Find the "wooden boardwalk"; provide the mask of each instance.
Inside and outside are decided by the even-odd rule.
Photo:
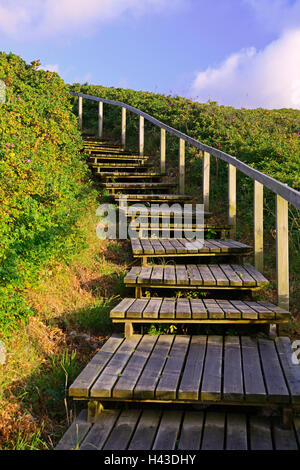
[[[55,450],[100,450],[109,451],[116,450],[173,451],[222,450],[300,450],[300,418],[295,418],[292,429],[287,430],[283,428],[279,420],[242,412],[198,411],[193,410],[148,408],[144,409],[125,409],[127,410],[113,409],[103,410],[95,424],[87,422],[87,411],[83,410],[58,444]]]
[[[186,265],[182,264],[166,264],[140,267],[136,266],[132,267],[124,279],[125,285],[129,287],[148,288],[170,288],[174,287],[182,289],[196,289],[213,290],[221,288],[225,290],[231,289],[238,290],[258,290],[268,285],[269,281],[250,264],[239,265],[233,264],[190,264]],[[141,296],[141,293],[136,293],[137,298]]]
[[[112,309],[110,315],[113,322],[125,323],[125,336],[113,334],[85,367],[69,388],[69,394],[75,400],[86,401],[88,409],[81,412],[59,443],[56,449],[106,450],[300,450],[300,417],[292,417],[292,409],[300,409],[300,367],[293,363],[290,338],[278,336],[274,339],[262,333],[254,336],[237,334],[239,324],[288,323],[290,316],[288,309],[288,285],[286,267],[278,262],[278,253],[282,254],[285,265],[288,258],[287,243],[287,201],[300,207],[297,195],[288,188],[218,150],[210,148],[211,154],[228,163],[228,223],[198,222],[198,206],[192,204],[193,198],[185,193],[185,141],[203,151],[203,167],[202,196],[205,218],[209,215],[209,154],[205,146],[152,118],[148,120],[161,127],[161,153],[160,170],[151,166],[151,157],[144,155],[144,113],[122,103],[122,145],[118,146],[93,137],[85,139],[84,149],[88,154],[88,162],[103,187],[110,191],[112,200],[120,203],[120,213],[137,232],[131,243],[133,257],[141,259],[143,265],[131,267],[124,279],[125,286],[135,288],[135,298],[127,297]],[[263,229],[262,220],[263,184],[276,193],[278,305],[252,298],[252,293],[270,285],[263,272]],[[254,265],[244,262],[243,257],[252,254],[252,247],[236,240],[236,167],[255,180],[254,195]],[[133,324],[226,324],[236,328],[232,334],[154,335],[134,334]],[[175,184],[166,177],[165,129],[179,138],[178,193],[169,193]],[[125,151],[126,129],[126,108],[140,115],[139,153]],[[283,423],[279,417],[263,418],[256,410],[269,407],[283,412]],[[197,299],[175,294],[179,290],[185,292],[189,290],[200,291]],[[102,99],[93,97],[99,104],[99,132],[102,136]],[[179,220],[183,204],[189,204],[189,218]],[[205,240],[191,240],[190,232],[205,234]],[[161,296],[162,289],[173,290],[171,297]],[[82,124],[82,98],[80,94],[79,119]],[[151,297],[142,297],[145,289],[151,290]],[[150,214],[156,219],[149,222],[149,210],[158,209]],[[207,298],[201,291],[208,291],[213,298]],[[225,255],[227,264],[218,260]],[[200,405],[206,411],[195,411]],[[121,104],[103,100],[116,106]]]
[[[197,336],[179,335],[133,335],[127,339],[113,334],[69,388],[69,395],[81,399],[147,401],[164,402],[164,401],[230,404],[249,405],[278,405],[285,406],[292,403],[300,407],[300,368],[291,364],[292,351],[290,341],[287,337],[279,337],[274,340],[267,338],[253,338],[246,336],[211,336],[201,335]]]
[[[145,323],[156,321],[168,323],[180,323],[184,322],[199,323],[242,323],[260,322],[264,323],[266,322],[287,323],[291,317],[289,312],[267,301],[249,301],[235,300],[213,299],[203,299],[146,297],[141,299],[129,298],[125,298],[115,307],[110,311],[110,316],[114,322],[130,320],[131,321]]]

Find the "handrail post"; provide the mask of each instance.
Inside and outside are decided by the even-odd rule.
[[[79,128],[82,132],[83,120],[83,99],[80,95],[79,97],[78,102],[78,118]]]
[[[161,133],[160,152],[161,156],[160,161],[161,173],[164,174],[166,170],[166,132],[162,127],[161,129]]]
[[[182,138],[179,141],[179,193],[184,195],[185,191],[185,142]]]
[[[236,167],[230,164],[228,166],[228,198],[229,202],[228,209],[228,222],[232,227],[230,231],[230,237],[234,239],[236,236]]]
[[[204,211],[209,211],[210,188],[210,155],[208,152],[204,152],[203,155],[203,171],[202,176],[203,182],[202,187],[203,185],[202,191],[203,189],[203,197]]]
[[[289,251],[288,228],[288,203],[285,199],[278,195],[276,195],[276,254],[277,286],[278,306],[289,311]]]
[[[102,138],[103,136],[103,102],[99,101],[98,112],[98,134],[99,138]]]
[[[139,155],[142,156],[144,155],[144,118],[145,117],[141,116],[139,118]]]
[[[126,108],[124,107],[122,107],[121,122],[121,144],[125,149],[126,141]]]
[[[254,257],[255,267],[258,271],[263,272],[264,264],[263,236],[263,184],[259,183],[258,181],[254,180]]]

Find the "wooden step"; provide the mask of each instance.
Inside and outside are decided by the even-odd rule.
[[[248,264],[239,265],[235,264],[183,264],[177,265],[165,264],[167,265],[139,266],[132,267],[124,279],[126,286],[137,287],[136,296],[140,297],[142,293],[142,288],[165,288],[188,289],[215,290],[213,289],[230,290],[258,290],[268,285],[269,281],[258,271],[252,265]]]
[[[107,180],[112,179],[155,179],[165,176],[165,174],[154,172],[147,172],[143,173],[135,172],[121,172],[123,171],[119,172],[116,171],[112,172],[101,172],[101,176]]]
[[[105,169],[109,168],[118,169],[138,169],[139,171],[145,169],[146,171],[149,167],[149,163],[148,165],[147,162],[142,162],[142,161],[134,163],[135,162],[124,162],[126,163],[119,161],[121,162],[103,162],[96,164],[91,164],[90,166],[98,172],[96,173],[102,174],[102,168]]]
[[[267,301],[245,301],[237,300],[205,299],[183,298],[145,297],[140,299],[130,298],[125,298],[115,307],[111,310],[110,316],[114,323],[129,321],[133,323],[183,323],[229,323],[233,324],[242,323],[246,324],[253,323],[287,323],[291,317],[289,312]]]
[[[127,197],[127,202],[142,201],[149,202],[181,202],[183,203],[192,199],[192,197],[187,195],[165,194],[128,194]],[[115,195],[114,197],[116,200],[123,199],[125,195]]]
[[[272,451],[279,450],[300,450],[299,438],[300,434],[300,417],[294,417],[292,429],[285,429],[282,425],[278,416],[269,417],[233,410],[225,412],[208,410],[202,411],[197,411],[189,409],[166,409],[149,407],[145,409],[110,409],[104,410],[99,414],[95,423],[88,422],[88,410],[82,410],[57,445],[55,450],[66,450],[141,451],[166,451],[233,450],[240,451],[251,450],[255,451],[262,450]],[[172,462],[172,456],[157,455],[153,454],[151,458],[153,463]],[[194,456],[183,455],[183,463],[195,464]],[[181,456],[174,454],[174,464],[181,462]],[[146,460],[146,454],[141,457],[134,457]],[[113,453],[109,462],[113,464]]]
[[[113,334],[75,380],[69,389],[69,395],[78,399],[106,401],[110,400],[122,401],[185,402],[266,406],[275,405],[300,407],[300,366],[292,364],[292,349],[290,339],[286,337],[278,337],[274,340],[266,337],[194,335],[133,335],[126,339]]]
[[[113,182],[115,183],[108,182],[107,182],[100,183],[100,186],[104,186],[108,189],[116,189],[114,190],[123,189],[134,190],[147,189],[151,189],[155,190],[162,189],[167,189],[176,186],[176,184],[175,183],[161,182],[155,183],[157,182],[148,182],[144,183],[138,182]]]
[[[226,240],[203,240],[201,239],[189,240],[185,238],[177,239],[179,238],[147,238],[131,239],[131,246],[134,257],[142,257],[146,263],[147,258],[158,257],[198,256],[242,255],[247,255],[252,252],[252,248],[245,244],[230,239]]]
[[[150,221],[146,222],[134,220],[130,222],[130,226],[137,234],[139,238],[158,238],[156,239],[165,238],[193,238],[197,233],[200,237],[200,233],[204,232],[205,236],[218,236],[224,239],[227,237],[232,227],[224,223],[219,225],[206,223],[202,224],[172,223],[167,222],[159,224]],[[121,206],[118,210],[122,210]]]
[[[102,162],[103,161],[109,160],[116,161],[125,162],[133,160],[134,161],[146,162],[149,158],[150,157],[125,155],[111,154],[98,154],[96,155],[91,155],[89,158],[87,163],[90,164],[96,165]]]

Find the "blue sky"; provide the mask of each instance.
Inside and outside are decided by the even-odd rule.
[[[84,0],[0,0],[0,50],[17,53],[28,62],[39,58],[44,68],[57,71],[67,83],[88,81],[89,83],[182,95],[204,102],[209,99],[216,100],[221,104],[239,107],[300,107],[300,0]]]

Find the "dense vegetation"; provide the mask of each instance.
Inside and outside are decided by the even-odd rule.
[[[0,53],[0,78],[6,85],[6,104],[0,104],[0,311],[0,330],[7,331],[14,321],[33,313],[24,300],[23,293],[34,284],[39,270],[47,263],[64,257],[80,243],[80,237],[75,227],[79,209],[85,205],[89,186],[83,182],[87,171],[83,155],[78,152],[82,147],[82,142],[76,119],[72,111],[67,87],[57,74],[37,69],[40,63],[36,61],[28,65],[16,55]]]

